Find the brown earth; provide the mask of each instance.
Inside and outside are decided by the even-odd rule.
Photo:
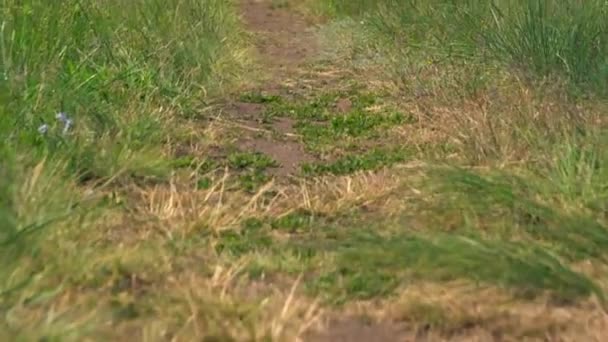
[[[244,21],[248,29],[257,35],[256,46],[260,55],[260,59],[267,67],[269,72],[277,73],[282,69],[287,72],[291,68],[297,67],[302,63],[307,61],[317,53],[317,44],[314,33],[304,17],[292,10],[285,8],[275,8],[270,2],[262,0],[242,0],[241,5]]]
[[[313,29],[303,16],[292,10],[273,6],[271,2],[262,0],[243,0],[240,4],[244,23],[253,36],[258,57],[265,80],[248,91],[255,93],[284,96],[289,96],[291,80],[301,71],[303,65],[315,57],[317,49],[316,37]],[[259,152],[269,156],[279,163],[279,167],[269,171],[271,175],[282,179],[297,172],[302,164],[316,160],[313,156],[306,152],[293,129],[293,120],[286,118],[277,118],[267,127],[261,127],[262,115],[267,105],[263,103],[251,103],[233,99],[224,105],[223,110],[227,119],[235,129],[240,129],[236,138],[236,145],[242,151]]]
[[[366,322],[365,319],[352,317],[347,319],[335,320],[330,321],[324,331],[309,334],[306,338],[307,341],[322,342],[395,342],[415,341],[408,332],[405,325],[387,322]]]

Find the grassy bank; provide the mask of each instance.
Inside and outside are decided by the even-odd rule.
[[[221,93],[226,85],[234,84],[245,62],[243,51],[246,47],[234,4],[226,1],[66,1],[52,5],[45,1],[8,1],[0,4],[0,178],[0,312],[0,338],[14,340],[79,340],[92,334],[109,334],[110,338],[124,336],[124,330],[104,328],[108,321],[136,315],[121,290],[130,279],[127,263],[139,270],[159,264],[160,254],[150,255],[154,247],[161,248],[159,240],[138,238],[126,243],[138,230],[154,224],[154,214],[136,211],[144,202],[135,199],[139,190],[155,184],[167,184],[174,176],[175,150],[204,133],[193,132],[191,118],[202,110],[210,97]],[[150,300],[150,311],[161,301]]]

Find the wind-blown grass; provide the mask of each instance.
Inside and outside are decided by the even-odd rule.
[[[405,235],[390,241],[400,245],[391,255],[386,237],[377,243],[358,245],[341,261],[337,273],[347,285],[368,291],[356,270],[365,269],[389,280],[378,283],[377,293],[385,291],[395,273],[414,269],[417,260],[423,270],[417,276],[462,276],[513,288],[550,289],[564,294],[570,290],[585,295],[593,293],[604,299],[603,289],[586,276],[574,271],[574,264],[590,261],[605,265],[608,237],[604,205],[608,180],[605,170],[605,123],[600,117],[604,107],[601,101],[607,94],[608,7],[604,1],[575,1],[515,0],[487,2],[471,1],[398,1],[394,0],[360,1],[333,0],[329,1],[312,1],[314,10],[346,23],[342,27],[331,23],[327,29],[344,30],[343,36],[352,38],[351,57],[371,59],[371,64],[346,64],[388,76],[396,95],[411,101],[403,106],[419,113],[421,125],[442,131],[446,140],[455,148],[457,156],[453,161],[441,160],[443,166],[427,173],[428,182],[421,189],[429,198],[413,197],[414,213],[401,213],[416,222],[418,236]],[[406,260],[399,266],[389,268],[394,260]]]
[[[369,1],[362,0],[356,1],[334,0],[318,3],[319,9],[324,13],[335,16],[354,15],[367,19],[369,26],[378,30],[384,50],[398,50],[400,54],[407,56],[423,54],[433,61],[449,58],[452,63],[460,59],[495,59],[540,77],[553,76],[565,78],[588,91],[605,95],[608,63],[606,56],[608,45],[606,38],[608,31],[608,8],[603,0],[586,1],[584,7],[579,0],[572,0],[558,3],[546,0],[525,1],[521,0],[498,1],[481,3],[476,1],[401,1],[391,0]]]
[[[102,3],[90,1],[75,1],[58,6],[49,6],[46,2],[33,0],[24,2],[7,1],[3,4],[0,43],[0,73],[3,79],[3,97],[0,103],[8,115],[3,116],[1,127],[10,144],[30,148],[33,144],[39,150],[66,149],[65,144],[78,140],[78,145],[89,145],[86,141],[110,139],[106,136],[118,137],[121,144],[139,146],[160,140],[158,131],[162,121],[174,111],[186,114],[199,104],[193,99],[204,99],[206,93],[215,90],[222,81],[234,75],[234,66],[238,64],[239,37],[236,19],[229,14],[230,4],[221,1],[141,2],[106,1]],[[44,123],[54,126],[57,112],[65,112],[72,117],[77,128],[68,142],[40,138],[35,130]]]
[[[243,36],[233,3],[219,0],[154,1],[90,1],[72,0],[54,4],[39,0],[16,1],[6,0],[0,6],[0,255],[0,313],[0,338],[73,338],[88,331],[74,321],[72,325],[50,317],[45,327],[25,312],[71,291],[70,284],[82,284],[99,270],[95,263],[109,256],[96,236],[113,225],[126,207],[119,185],[169,180],[171,170],[169,141],[179,140],[182,128],[176,123],[200,112],[209,96],[222,92],[224,86],[238,80],[238,71],[245,64]],[[74,304],[74,312],[84,308]]]
[[[0,24],[0,99],[2,148],[8,154],[17,154],[10,160],[18,166],[3,166],[3,172],[10,173],[22,166],[25,173],[42,158],[47,158],[46,167],[66,164],[65,175],[81,181],[103,181],[119,175],[160,177],[167,172],[161,145],[171,126],[171,122],[201,106],[207,93],[218,90],[222,82],[232,79],[240,63],[241,40],[237,20],[228,3],[214,0],[198,1],[70,1],[54,7],[43,1],[9,1],[3,3]]]

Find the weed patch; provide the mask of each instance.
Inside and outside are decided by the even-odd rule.
[[[359,171],[374,170],[384,166],[389,166],[397,163],[406,161],[409,154],[407,150],[403,149],[386,150],[376,149],[371,151],[360,154],[349,155],[331,163],[325,164],[307,164],[302,167],[303,174],[310,176],[315,175],[327,174],[342,175],[350,174]]]

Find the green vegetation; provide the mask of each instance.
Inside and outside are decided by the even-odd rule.
[[[276,162],[267,156],[259,153],[234,153],[228,156],[228,162],[230,166],[236,169],[255,169],[262,170],[271,167],[276,166]]]
[[[333,0],[316,2],[318,10],[331,15],[355,15],[365,19],[370,29],[376,30],[374,38],[381,38],[381,48],[395,49],[402,58],[398,62],[403,67],[411,67],[407,61],[412,58],[426,57],[429,62],[448,65],[486,61],[490,57],[540,77],[552,76],[563,77],[588,90],[603,93],[606,87],[607,69],[606,51],[608,44],[605,39],[608,28],[605,18],[608,10],[604,1],[598,0],[587,2],[585,6],[574,0],[564,2],[559,4],[543,0],[529,1],[519,0],[479,3],[473,1],[457,2],[437,0],[429,1],[361,0]]]
[[[353,253],[344,258],[337,271],[352,273],[351,287],[359,290],[366,281],[370,288],[360,293],[382,293],[393,287],[391,279],[407,269],[415,269],[415,261],[423,262],[425,275],[440,274],[448,278],[474,275],[476,280],[493,281],[510,288],[551,289],[575,293],[580,285],[603,299],[603,291],[589,279],[570,268],[571,263],[593,260],[601,264],[605,262],[606,222],[601,203],[606,198],[604,165],[605,124],[597,125],[606,91],[606,20],[608,13],[604,2],[592,1],[583,8],[575,0],[558,4],[547,1],[507,1],[492,3],[436,1],[344,1],[313,2],[315,10],[346,24],[327,26],[333,37],[351,37],[352,45],[343,55],[370,60],[366,68],[380,68],[400,93],[425,107],[428,115],[423,124],[443,128],[444,137],[453,143],[458,157],[447,169],[443,167],[428,173],[422,190],[432,194],[433,201],[419,199],[408,202],[419,212],[404,215],[405,222],[424,222],[425,239],[405,237],[353,245]],[[384,159],[357,155],[331,164],[304,168],[309,172],[349,173],[340,170],[366,169]],[[365,265],[354,261],[369,263],[369,271],[382,272],[384,265],[396,268],[375,276],[362,276]],[[400,254],[392,254],[389,241],[394,241]],[[385,279],[380,287],[374,285],[377,279]]]
[[[413,118],[402,113],[381,102],[374,94],[360,91],[355,88],[343,93],[337,92],[327,92],[313,97],[288,101],[276,96],[265,96],[261,94],[246,94],[240,97],[247,102],[254,103],[265,103],[269,104],[264,114],[264,118],[268,123],[278,117],[289,117],[295,120],[294,127],[297,133],[301,135],[306,146],[311,152],[323,153],[334,152],[341,149],[354,150],[361,145],[377,140],[393,127],[414,122]],[[341,112],[335,106],[341,100],[347,100],[350,105]]]
[[[300,339],[315,320],[317,304],[352,322],[352,310],[370,312],[370,320],[387,320],[431,339],[470,339],[477,336],[511,339],[602,336],[608,278],[608,146],[605,114],[608,89],[608,6],[604,0],[529,1],[365,0],[274,0],[244,4],[261,19],[271,14],[291,25],[298,10],[323,24],[318,34],[323,60],[301,65],[273,61],[276,48],[264,48],[302,33],[298,25],[269,33],[265,26],[249,38],[239,19],[239,2],[215,0],[123,1],[69,0],[57,7],[40,0],[4,0],[0,12],[0,340],[126,340],[282,341]],[[249,86],[252,38],[260,40],[263,63],[256,64],[272,81]],[[281,159],[293,161],[301,153],[300,170],[288,177],[281,173]],[[302,147],[297,156],[274,154],[273,143]],[[247,138],[271,140],[257,151],[246,144]]]
[[[265,155],[258,153],[234,153],[227,156],[228,166],[240,173],[240,185],[247,191],[254,192],[262,185],[270,180],[270,177],[264,172],[268,169],[278,166],[277,162]]]
[[[419,195],[409,196],[397,221],[417,233],[387,237],[385,232],[378,238],[352,244],[352,250],[319,285],[334,300],[354,295],[373,298],[428,277],[441,282],[472,277],[475,282],[489,282],[512,291],[517,298],[525,298],[548,289],[559,303],[577,301],[575,293],[593,293],[603,299],[605,274],[580,272],[581,261],[604,266],[607,225],[603,202],[606,197],[605,148],[605,122],[602,118],[607,88],[606,62],[608,8],[603,1],[590,1],[583,9],[577,1],[566,1],[558,4],[550,1],[453,2],[449,1],[335,1],[311,1],[313,12],[332,19],[323,31],[334,41],[348,42],[330,51],[350,60],[348,66],[362,72],[378,72],[388,78],[395,92],[423,110],[419,125],[440,130],[434,146],[449,144],[455,158],[441,161],[442,166],[428,170],[421,184],[413,185]],[[314,170],[341,174],[343,160],[331,165],[315,166]],[[432,146],[416,156],[435,162]],[[362,165],[366,154],[344,158]]]
[[[344,175],[351,174],[357,171],[375,170],[383,166],[389,166],[397,163],[406,161],[408,155],[407,151],[402,149],[388,150],[375,149],[363,154],[356,154],[348,155],[330,163],[305,164],[302,168],[304,173],[308,175],[318,175],[328,173],[336,175]]]
[[[111,231],[126,236],[136,235],[132,229],[147,224],[135,223],[141,209],[135,200],[138,186],[168,183],[173,168],[187,166],[191,159],[172,160],[171,151],[187,133],[186,126],[178,124],[198,112],[208,98],[233,81],[244,64],[241,28],[232,4],[220,0],[188,1],[67,1],[54,5],[38,0],[17,1],[7,0],[0,5],[0,180],[0,313],[0,340],[80,340],[87,335],[114,334],[95,322],[103,315],[110,321],[130,320],[153,313],[155,303],[133,305],[131,295],[122,290],[111,290],[114,282],[134,280],[145,288],[144,269],[152,280],[163,267],[150,267],[162,254],[150,252],[163,245],[156,239],[133,245],[128,253],[123,242],[110,243]],[[89,289],[98,289],[104,296],[93,295]],[[122,335],[119,327],[114,336]]]
[[[274,95],[268,95],[261,92],[248,92],[240,95],[240,101],[241,101],[249,103],[256,103],[260,104],[265,103],[271,103],[280,102],[281,98],[280,96]]]

